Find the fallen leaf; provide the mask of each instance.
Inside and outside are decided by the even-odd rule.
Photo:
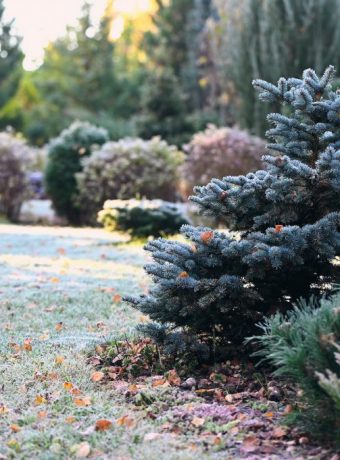
[[[205,419],[203,418],[199,418],[201,417],[194,416],[191,422],[195,427],[199,427],[204,425],[205,421]]]
[[[96,421],[95,426],[95,430],[98,431],[104,431],[109,429],[112,427],[112,423],[110,420],[104,419],[100,419]]]
[[[47,402],[46,398],[41,395],[37,395],[34,401],[34,404],[37,405],[46,404]]]
[[[9,412],[9,409],[5,406],[2,404],[0,404],[0,414],[5,414]]]
[[[21,427],[19,425],[15,424],[11,424],[10,427],[11,431],[15,432],[13,433],[19,433],[17,432],[21,431]]]
[[[87,396],[85,396],[81,398],[74,398],[74,400],[73,400],[76,405],[80,407],[87,406],[91,405],[91,398]]]
[[[23,349],[27,351],[32,351],[32,339],[28,338],[29,339],[25,339],[23,345]]]
[[[152,383],[152,387],[154,387],[163,386],[166,382],[166,380],[164,379],[156,379],[158,380],[154,380]]]
[[[285,408],[283,413],[286,414],[288,414],[292,412],[293,410],[293,406],[289,404],[285,407]]]
[[[59,365],[63,363],[65,359],[63,356],[57,356],[55,359],[55,363]]]
[[[56,277],[52,277],[51,279],[50,277],[50,282],[55,283],[59,283],[60,281],[60,279]]]
[[[275,438],[281,438],[285,436],[286,436],[287,432],[287,428],[280,426],[278,426],[273,430],[272,435]]]
[[[73,416],[69,416],[67,417],[66,417],[65,421],[67,424],[71,424],[75,422],[76,420],[77,419]]]
[[[274,415],[274,413],[272,412],[268,412],[263,415],[268,418],[272,418]]]
[[[81,390],[77,387],[73,387],[70,391],[70,393],[74,396],[76,396],[81,394]]]
[[[113,296],[113,301],[116,303],[120,303],[122,301],[122,297],[118,294],[117,294]]]
[[[55,325],[55,329],[58,333],[59,332],[63,329],[63,322],[59,322]]]
[[[167,380],[171,385],[178,386],[181,384],[181,380],[177,373],[175,369],[172,369],[174,370],[170,370],[166,375],[166,378]]]
[[[138,390],[138,386],[136,384],[132,384],[128,386],[128,391],[134,393],[136,393]]]
[[[260,441],[256,436],[250,435],[246,437],[245,437],[242,444],[242,450],[245,452],[251,452],[255,451],[258,447],[260,443]]]
[[[126,415],[116,420],[116,423],[120,426],[124,426],[128,428],[133,428],[136,424],[136,423],[135,419],[127,415]]]
[[[43,419],[47,417],[48,414],[47,411],[39,411],[38,414],[37,413],[39,419]]]
[[[97,382],[103,379],[105,375],[103,372],[97,371],[99,372],[95,372],[91,375],[91,379],[93,382]]]
[[[275,231],[276,233],[280,233],[282,231],[283,227],[283,225],[278,224],[280,225],[275,225]]]
[[[217,446],[220,446],[222,442],[221,436],[215,436],[213,440],[213,444]]]
[[[76,458],[85,458],[90,454],[91,448],[89,443],[87,442],[82,442],[77,446],[75,454]]]
[[[205,244],[209,243],[212,239],[214,235],[214,232],[212,231],[205,231],[200,234],[200,238],[203,243]]]
[[[182,271],[178,276],[178,278],[188,278],[189,276],[188,272],[184,271]]]
[[[70,382],[64,382],[63,386],[67,391],[72,390],[73,386],[74,385]]]

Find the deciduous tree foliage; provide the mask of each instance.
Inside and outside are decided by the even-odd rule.
[[[318,296],[325,292],[327,285],[338,276],[333,261],[340,251],[340,95],[330,89],[334,71],[333,66],[328,68],[320,79],[312,69],[305,70],[302,78],[281,78],[276,86],[258,79],[253,84],[259,89],[261,101],[280,102],[291,109],[291,117],[273,113],[267,117],[273,126],[268,132],[270,154],[264,156],[265,169],[246,175],[213,179],[205,186],[197,187],[192,199],[204,213],[217,217],[228,227],[239,232],[238,236],[209,228],[182,226],[182,234],[189,240],[190,244],[160,239],[149,243],[146,247],[155,261],[145,267],[154,280],[149,294],[127,299],[133,306],[151,317],[155,324],[146,326],[147,332],[156,338],[166,340],[167,334],[180,330],[221,343],[241,343],[254,329],[254,325],[265,315],[273,311],[289,308],[293,300],[314,293]],[[180,344],[180,340],[176,334],[172,338]]]

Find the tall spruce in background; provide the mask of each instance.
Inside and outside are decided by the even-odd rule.
[[[330,63],[340,69],[340,0],[214,0],[215,10],[218,14],[212,37],[215,54],[213,60],[220,77],[220,89],[222,93],[229,87],[232,80],[239,103],[236,118],[240,124],[258,134],[263,134],[265,130],[265,116],[268,111],[280,109],[276,101],[269,105],[261,105],[252,91],[250,81],[260,77],[270,81],[277,81],[280,76],[298,75],[306,68],[311,67],[320,73]]]
[[[21,39],[13,31],[13,21],[8,21],[4,19],[5,8],[2,0],[0,0],[0,107],[3,107],[11,98],[15,93],[18,87],[22,74],[22,66],[23,54],[20,47]],[[4,128],[6,125],[11,124],[12,120],[7,118],[0,113],[0,127]]]
[[[274,113],[267,117],[274,127],[267,132],[271,154],[264,156],[265,169],[243,176],[227,176],[221,180],[213,179],[208,185],[195,188],[196,195],[191,198],[206,214],[215,216],[229,228],[240,232],[237,238],[229,233],[208,228],[187,226],[182,227],[182,233],[192,244],[160,239],[148,243],[146,249],[151,252],[155,262],[146,266],[146,270],[154,279],[149,295],[126,299],[137,309],[150,316],[154,322],[144,327],[144,331],[160,341],[166,342],[170,350],[175,346],[183,347],[181,330],[217,346],[228,343],[237,344],[253,332],[255,324],[265,315],[273,311],[291,308],[291,302],[302,296],[306,298],[312,294],[321,295],[338,275],[332,260],[340,254],[340,94],[331,90],[334,67],[328,67],[320,79],[311,68],[303,72],[303,79],[281,78],[276,86],[261,80],[254,81],[255,87],[260,89],[260,100],[284,104],[290,107],[293,114],[289,117]]]

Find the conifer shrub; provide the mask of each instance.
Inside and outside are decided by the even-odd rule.
[[[70,223],[75,224],[81,224],[82,218],[80,209],[76,202],[77,190],[77,185],[75,176],[82,168],[82,164],[81,159],[91,154],[93,150],[97,148],[108,140],[108,135],[105,129],[90,124],[86,122],[74,122],[70,127],[62,131],[60,135],[51,141],[48,148],[48,159],[45,174],[46,186],[46,190],[51,199],[56,210],[59,215],[67,218]]]
[[[183,226],[181,232],[190,243],[160,239],[150,242],[146,246],[154,261],[146,266],[146,271],[154,279],[149,294],[125,299],[133,306],[151,318],[152,323],[140,328],[160,342],[170,341],[182,347],[184,335],[191,335],[208,346],[216,358],[218,349],[225,354],[225,346],[238,345],[248,336],[253,335],[256,324],[269,313],[289,309],[294,301],[300,297],[321,296],[326,293],[330,283],[339,278],[339,266],[334,265],[334,259],[340,252],[340,93],[332,91],[330,83],[334,74],[334,68],[330,66],[320,79],[312,69],[305,70],[302,78],[281,78],[276,86],[261,80],[256,80],[253,85],[259,89],[261,100],[274,100],[286,105],[287,116],[275,113],[269,115],[268,119],[273,125],[266,135],[272,141],[267,147],[270,153],[263,157],[265,168],[242,176],[227,176],[222,179],[212,179],[208,185],[194,188],[195,194],[191,199],[204,213],[220,219],[226,227],[237,232],[233,233],[203,227]]]
[[[179,209],[175,204],[159,200],[142,200],[133,199],[129,200],[107,200],[104,204],[103,210],[98,213],[98,222],[102,224],[107,231],[121,231],[128,232],[132,237],[143,238],[151,236],[158,237],[162,235],[172,235],[178,233],[181,226],[187,223]]]
[[[179,177],[179,167],[183,161],[183,155],[175,146],[171,146],[157,137],[147,141],[137,138],[128,138],[115,142],[109,142],[91,156],[83,161],[83,171],[77,175],[77,181],[79,192],[78,202],[80,207],[86,215],[89,223],[95,222],[98,213],[107,199],[127,199],[138,197],[152,199],[157,198],[176,202],[177,192],[176,188]]]
[[[186,184],[186,188],[190,195],[195,185],[205,185],[212,177],[220,179],[227,175],[232,175],[245,174],[252,171],[255,171],[261,167],[261,158],[265,150],[265,144],[262,139],[250,135],[245,131],[235,128],[224,127],[218,128],[213,125],[209,125],[205,130],[194,135],[190,143],[183,148],[188,153],[183,169],[183,177]]]
[[[322,436],[331,435],[338,438],[340,444],[340,293],[328,300],[322,299],[320,303],[315,299],[311,299],[309,302],[301,301],[289,312],[285,315],[278,313],[267,319],[260,325],[263,335],[249,339],[257,342],[260,348],[255,354],[275,367],[274,375],[287,379],[300,387],[301,404],[297,414],[299,420]]]
[[[0,209],[10,221],[17,221],[23,201],[30,196],[30,188],[27,173],[30,165],[31,155],[30,149],[23,140],[17,138],[10,133],[2,132],[0,135]]]

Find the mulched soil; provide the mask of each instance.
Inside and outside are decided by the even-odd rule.
[[[229,458],[244,458],[253,460],[274,459],[309,459],[340,460],[340,456],[328,446],[320,446],[311,435],[287,424],[287,418],[300,408],[292,406],[291,401],[297,401],[296,389],[291,385],[272,379],[269,372],[258,371],[251,362],[240,362],[234,359],[214,366],[186,366],[181,362],[162,356],[156,346],[148,339],[139,339],[131,342],[127,340],[97,347],[94,355],[89,357],[89,362],[94,368],[102,383],[110,386],[123,395],[132,408],[142,416],[153,420],[157,430],[149,435],[156,437],[166,434],[185,437],[193,449],[199,444],[212,452],[220,451]],[[121,423],[128,425],[129,419],[123,417]]]

